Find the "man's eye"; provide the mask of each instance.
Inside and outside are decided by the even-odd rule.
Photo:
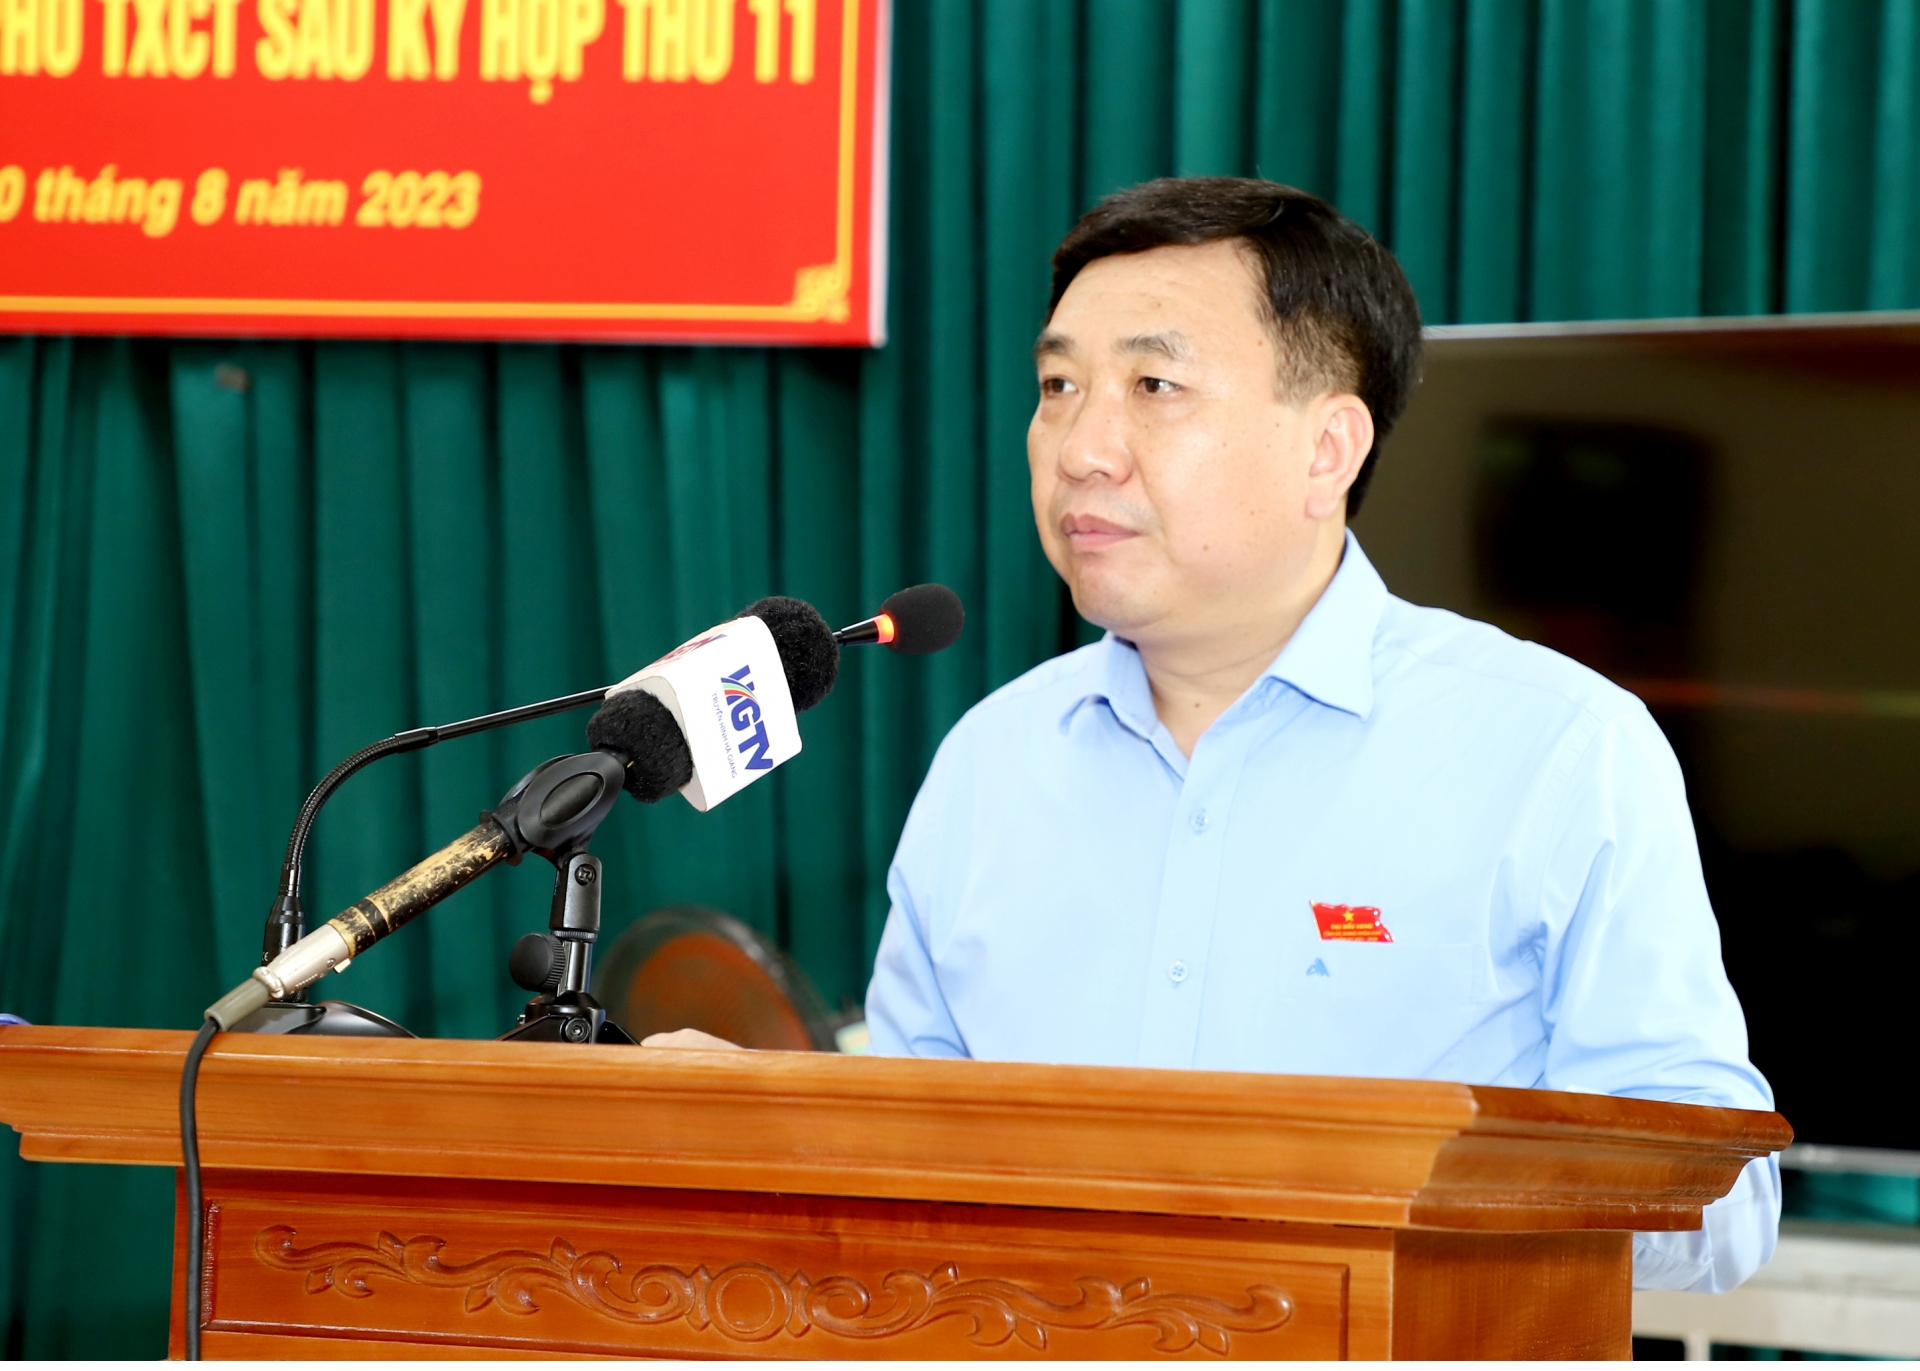
[[[1141,378],[1140,384],[1141,388],[1151,395],[1170,395],[1179,389],[1177,384],[1162,378],[1148,376]]]
[[[1040,379],[1040,389],[1043,396],[1056,396],[1068,393],[1072,388],[1072,383],[1065,378],[1057,376],[1047,376]]]

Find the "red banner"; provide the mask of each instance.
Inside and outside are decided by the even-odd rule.
[[[887,0],[0,0],[0,329],[16,331],[546,338],[870,344],[882,338]]]

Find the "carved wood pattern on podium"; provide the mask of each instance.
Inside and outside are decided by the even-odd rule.
[[[1175,1355],[1197,1347],[1224,1357],[1232,1351],[1232,1333],[1272,1333],[1293,1318],[1294,1300],[1276,1285],[1249,1284],[1241,1306],[1198,1294],[1156,1293],[1149,1278],[1138,1277],[1123,1284],[1102,1276],[1080,1276],[1077,1301],[1058,1304],[1009,1279],[963,1276],[956,1262],[945,1262],[929,1272],[898,1268],[880,1280],[878,1296],[854,1276],[835,1275],[816,1280],[799,1270],[789,1275],[756,1261],[735,1261],[712,1273],[704,1264],[688,1270],[655,1262],[628,1269],[606,1250],[580,1253],[562,1237],[546,1253],[510,1248],[463,1263],[444,1260],[447,1240],[426,1234],[404,1241],[382,1230],[374,1243],[325,1242],[301,1249],[295,1228],[277,1224],[257,1234],[254,1252],[269,1268],[303,1274],[309,1295],[335,1292],[354,1300],[374,1297],[376,1277],[433,1289],[460,1291],[468,1315],[493,1307],[518,1316],[539,1313],[539,1293],[552,1292],[607,1318],[641,1326],[685,1321],[697,1330],[714,1329],[735,1341],[758,1344],[783,1332],[796,1339],[814,1328],[835,1336],[865,1340],[889,1338],[949,1317],[969,1320],[968,1342],[989,1349],[1016,1339],[1037,1351],[1047,1349],[1049,1329],[1094,1332],[1131,1327],[1152,1328],[1155,1351]]]

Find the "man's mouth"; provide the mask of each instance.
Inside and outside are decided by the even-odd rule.
[[[1100,550],[1137,536],[1135,531],[1094,515],[1082,514],[1069,514],[1061,520],[1061,530],[1073,552],[1088,552]]]

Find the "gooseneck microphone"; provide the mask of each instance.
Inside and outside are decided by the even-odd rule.
[[[604,687],[445,724],[405,730],[361,748],[337,764],[306,796],[290,833],[276,898],[268,917],[263,938],[263,963],[270,961],[304,935],[304,851],[320,810],[345,781],[369,764],[384,757],[419,750],[460,737],[598,704],[607,693]]]

